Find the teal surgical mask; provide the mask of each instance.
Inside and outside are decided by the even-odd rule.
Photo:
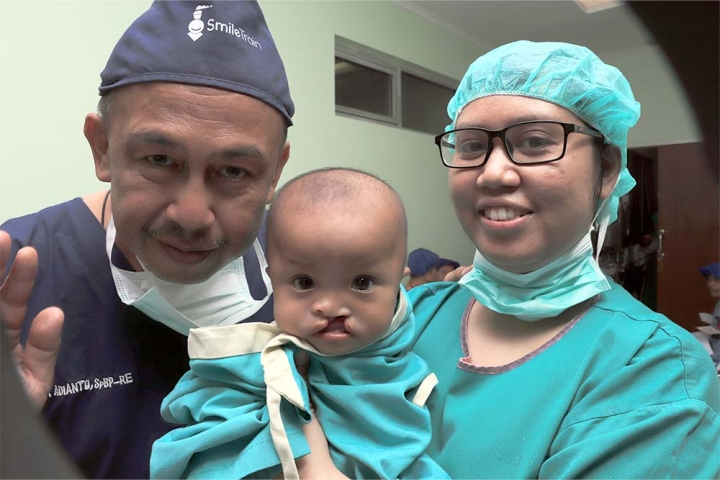
[[[571,307],[600,293],[610,289],[610,285],[592,255],[593,251],[589,232],[567,252],[547,265],[535,271],[523,274],[510,273],[495,266],[479,252],[475,253],[474,268],[458,282],[470,291],[475,299],[483,305],[496,312],[514,316],[521,320],[531,322],[554,317]]]
[[[597,208],[587,233],[572,247],[565,253],[545,266],[532,272],[521,274],[511,273],[496,266],[476,250],[473,269],[464,276],[459,282],[463,287],[468,289],[476,300],[488,308],[496,312],[513,316],[521,320],[531,322],[556,317],[569,308],[610,289],[610,284],[600,268],[597,259],[604,243],[607,230],[611,220],[611,194]],[[591,234],[597,221],[598,235],[596,247],[597,255],[593,257]],[[616,178],[612,191],[619,187],[620,178]]]

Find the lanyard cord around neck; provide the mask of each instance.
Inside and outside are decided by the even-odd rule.
[[[102,205],[101,220],[101,224],[105,229],[105,217],[106,205],[111,192],[111,190],[108,190],[104,198],[103,204]]]

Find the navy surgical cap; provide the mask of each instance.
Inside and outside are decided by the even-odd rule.
[[[409,254],[408,261],[408,266],[411,271],[411,276],[419,276],[425,274],[434,268],[438,268],[438,262],[440,259],[439,255],[425,248],[419,248],[414,250]]]
[[[699,269],[701,273],[705,276],[712,276],[716,278],[720,279],[720,262],[716,262],[707,265]]]
[[[290,124],[294,109],[283,64],[259,6],[256,1],[219,1],[208,3],[188,1],[156,1],[125,32],[115,47],[101,76],[100,96],[122,86],[150,82],[171,82],[219,88],[255,97],[280,111]]]

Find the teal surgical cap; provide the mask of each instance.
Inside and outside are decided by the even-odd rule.
[[[497,48],[480,57],[470,65],[448,107],[448,113],[452,122],[446,129],[452,130],[464,107],[476,99],[496,95],[516,95],[544,100],[565,108],[603,134],[605,142],[620,147],[622,163],[620,176],[611,196],[598,213],[598,219],[611,223],[616,220],[620,197],[629,192],[636,183],[627,169],[627,135],[630,128],[635,125],[640,115],[640,105],[635,99],[628,81],[617,68],[606,64],[587,48],[566,43],[518,41]]]

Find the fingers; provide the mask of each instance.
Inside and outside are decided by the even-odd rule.
[[[21,376],[25,385],[26,392],[37,408],[41,408],[45,401],[53,383],[56,362],[61,343],[61,336],[64,319],[63,311],[56,307],[49,307],[39,313],[33,321],[24,350],[22,362],[19,366]]]
[[[471,265],[469,266],[461,266],[450,272],[445,276],[444,281],[449,282],[455,282],[459,280],[467,273],[472,270],[473,266]]]
[[[26,393],[36,407],[41,408],[45,401],[53,382],[55,366],[60,346],[62,326],[64,321],[64,313],[58,308],[53,307],[43,310],[34,318],[24,350],[19,344],[20,331],[27,309],[27,304],[33,289],[38,269],[38,255],[33,247],[24,247],[17,252],[7,277],[0,288],[0,319],[5,329],[18,371],[25,387]],[[3,272],[9,260],[11,247],[11,237],[5,232],[0,231],[0,272]]]
[[[31,247],[25,247],[18,251],[9,273],[4,283],[0,289],[0,318],[7,331],[11,347],[14,348],[18,341],[21,327],[27,308],[27,303],[32,291],[37,273],[38,265],[37,252]],[[0,232],[0,255],[3,265],[7,262],[9,255],[9,237],[4,232]]]
[[[0,280],[4,272],[5,266],[9,258],[11,246],[11,239],[9,235],[4,231],[0,231]]]

